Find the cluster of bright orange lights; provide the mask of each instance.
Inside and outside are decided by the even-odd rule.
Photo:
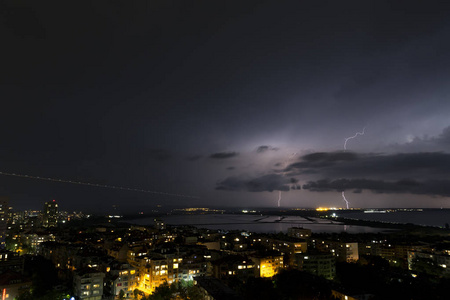
[[[326,207],[319,207],[315,209],[317,210],[315,211],[327,211],[330,209]]]
[[[320,207],[316,208],[316,211],[326,211],[333,210],[331,211],[336,210],[340,210],[343,208],[329,207]]]

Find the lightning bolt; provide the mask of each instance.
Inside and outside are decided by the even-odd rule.
[[[343,200],[344,200],[346,204],[346,208],[349,209],[349,203],[345,196],[345,192],[343,191],[342,190],[342,194]]]
[[[285,168],[291,159],[297,155],[297,152],[292,153],[286,160],[285,160],[283,164]],[[282,197],[282,191],[280,190],[279,192],[277,204],[279,208],[281,203]],[[286,172],[282,172],[283,176],[284,176]]]
[[[361,132],[357,132],[352,136],[345,138],[344,145],[344,151],[348,150],[347,149],[347,142],[350,140],[355,138],[359,135],[364,135],[365,133],[365,126]],[[345,192],[343,190],[342,193],[342,197],[346,204],[347,210],[349,207],[349,203],[345,196]]]
[[[357,132],[352,136],[345,138],[344,145],[344,151],[348,150],[347,149],[347,142],[350,140],[355,138],[359,135],[364,135],[365,133],[365,126],[361,132]],[[345,191],[342,191],[342,197],[346,204],[346,208],[349,209],[349,202],[346,198],[345,195]]]
[[[364,135],[365,133],[365,126],[362,131],[363,132],[356,132],[353,136],[345,138],[344,145],[344,150],[347,150],[347,143],[350,139],[354,139],[355,138],[359,135]]]

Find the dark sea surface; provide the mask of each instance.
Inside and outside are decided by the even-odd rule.
[[[201,228],[229,230],[242,230],[260,233],[270,233],[287,232],[288,228],[293,227],[301,227],[310,229],[316,233],[324,232],[325,233],[338,233],[342,232],[353,233],[369,233],[386,231],[386,228],[376,228],[364,226],[346,225],[335,221],[313,218],[306,219],[298,216],[288,216],[284,217],[272,216],[229,214],[194,214],[190,215],[172,215],[161,217],[168,225],[189,225]],[[129,220],[126,222],[142,225],[149,225],[153,224],[153,218],[143,218],[141,219]]]
[[[377,221],[399,223],[412,223],[412,224],[429,226],[444,227],[446,223],[450,224],[450,209],[425,209],[422,211],[402,211],[382,213],[366,213],[358,211],[359,212],[348,212],[344,211],[335,213],[340,217],[364,220]]]

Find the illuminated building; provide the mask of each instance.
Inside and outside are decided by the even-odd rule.
[[[203,276],[212,276],[212,267],[211,262],[207,260],[211,256],[195,253],[191,253],[191,254],[183,256],[183,260],[179,259],[177,279],[179,280],[190,281],[194,280],[194,277]]]
[[[55,200],[51,200],[53,201],[45,202],[43,212],[43,219],[42,226],[45,227],[56,227],[57,225],[57,219],[58,205]]]
[[[6,240],[7,220],[9,208],[9,198],[7,197],[0,197],[0,249],[4,249],[6,245],[5,240]]]
[[[242,252],[247,250],[248,246],[246,242],[247,241],[243,241],[241,242],[237,242],[233,243],[233,253],[237,253]]]
[[[93,269],[86,269],[77,271],[73,279],[75,296],[81,300],[101,300],[103,293],[103,281],[105,274],[97,271]]]
[[[277,239],[265,237],[257,238],[253,239],[253,244],[260,244],[266,248],[267,250],[280,252],[284,257],[283,263],[286,265],[291,265],[294,258],[293,255],[296,253],[303,253],[307,251],[307,241],[300,241],[295,238],[291,238]]]
[[[256,275],[260,277],[272,277],[278,273],[284,266],[283,261],[283,257],[282,255],[272,254],[274,255],[263,256],[259,256],[251,257],[252,261],[254,262],[257,269],[256,270]]]
[[[313,247],[318,250],[322,252],[331,252],[335,256],[338,261],[355,262],[359,260],[359,256],[358,243],[356,242],[330,241],[321,240],[317,239],[318,240],[312,240]]]
[[[19,255],[19,253],[14,252],[6,250],[0,250],[0,274],[1,274],[9,270],[14,271],[18,273],[23,273],[24,267],[24,261],[25,261],[24,257]]]
[[[30,234],[23,233],[22,235],[21,233],[21,238],[22,244],[28,246],[29,250],[32,253],[39,253],[41,249],[41,247],[40,247],[42,243],[47,242],[55,241],[55,237],[53,234],[41,233],[28,233]]]
[[[317,276],[321,276],[332,281],[336,275],[335,258],[331,253],[295,253],[294,268],[313,274]]]
[[[147,255],[141,256],[136,258],[136,261],[139,261],[139,289],[148,294],[152,293],[157,287],[166,282],[171,284],[176,281],[180,259],[174,258],[167,258],[158,254],[152,253]]]
[[[442,253],[427,252],[415,251],[408,251],[408,269],[415,273],[424,273],[441,277],[446,275],[446,277],[450,276],[450,256],[445,251]]]
[[[359,260],[359,254],[358,247],[358,243],[354,242],[356,243],[344,243],[344,245],[340,244],[340,249],[337,251],[338,255],[342,255],[348,263],[349,262],[355,262]]]
[[[164,230],[166,229],[166,225],[164,221],[160,219],[154,219],[154,221],[156,229],[160,230]]]
[[[296,238],[307,239],[311,237],[311,231],[312,230],[299,227],[290,227],[292,228],[288,228],[288,236]]]
[[[344,260],[347,262],[354,262],[358,261],[359,258],[358,243],[355,242],[351,243],[339,242],[341,243],[332,243],[333,248],[334,252],[332,251],[336,256],[339,260]]]
[[[147,247],[138,245],[140,246],[136,246],[129,249],[127,253],[127,262],[131,265],[136,268],[140,268],[139,267],[140,262],[139,257],[144,256],[148,253],[148,251]]]
[[[373,255],[379,256],[387,260],[390,264],[394,266],[398,266],[403,268],[407,268],[408,262],[408,251],[416,251],[425,250],[424,245],[420,243],[402,242],[390,243],[392,242],[371,240],[372,241],[358,242],[359,249],[359,253],[366,256]]]
[[[229,255],[213,262],[213,273],[214,277],[221,279],[225,279],[229,277],[235,277],[240,280],[244,281],[251,277],[255,277],[257,270],[254,262],[249,258],[239,255]]]
[[[133,294],[133,290],[137,287],[136,284],[136,270],[128,264],[121,264],[111,268],[108,277],[110,285],[110,293],[116,297],[120,296],[120,291],[123,291],[125,298],[131,298]]]
[[[40,227],[41,221],[39,217],[37,216],[31,216],[32,215],[25,217],[25,218],[22,223],[22,224],[19,225],[20,229],[27,230],[36,229],[34,228]]]

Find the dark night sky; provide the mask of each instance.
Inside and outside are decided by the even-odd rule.
[[[77,2],[11,1],[0,3],[1,64],[0,171],[4,172],[129,187],[199,197],[188,198],[91,187],[0,175],[0,195],[10,196],[12,206],[17,209],[41,208],[44,201],[57,198],[63,210],[109,211],[113,203],[130,210],[144,209],[159,204],[187,206],[276,206],[280,190],[283,206],[312,207],[327,205],[343,207],[341,193],[344,189],[352,207],[450,207],[450,56],[450,4],[425,1],[191,1],[103,1]],[[365,128],[365,134],[349,140],[344,152],[344,139]]]

